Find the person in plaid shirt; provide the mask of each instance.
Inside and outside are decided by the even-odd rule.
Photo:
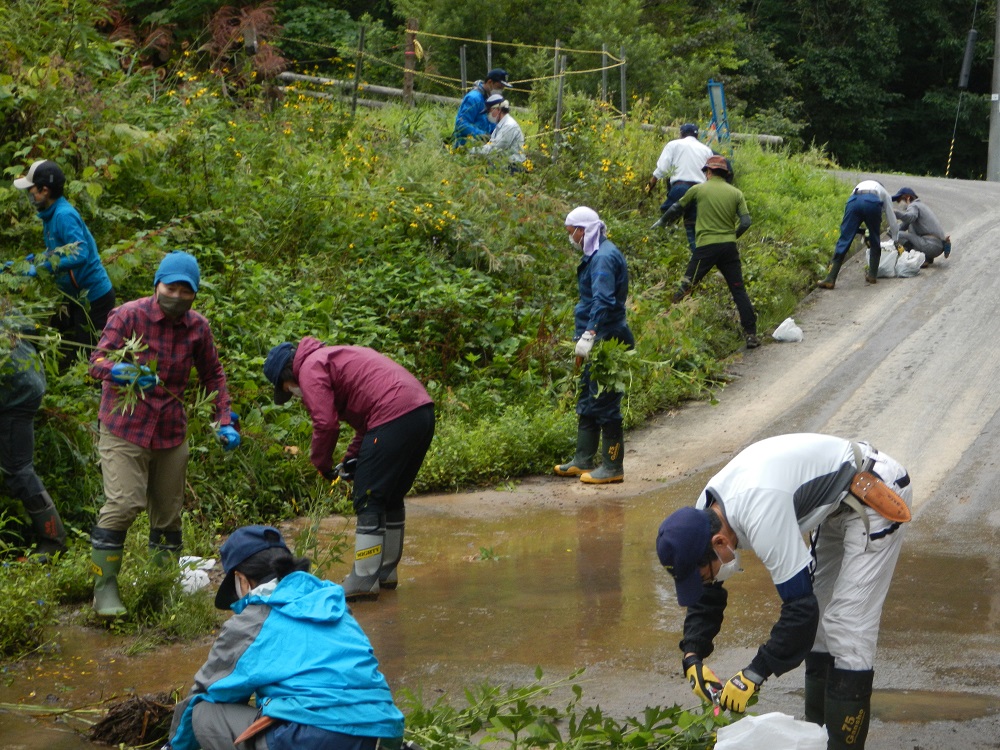
[[[155,560],[166,565],[181,551],[181,520],[188,455],[187,420],[183,399],[192,366],[197,370],[202,389],[214,393],[219,437],[227,451],[237,448],[241,437],[234,427],[226,381],[207,318],[191,310],[201,276],[195,257],[179,250],[164,257],[154,277],[154,295],[126,303],[112,311],[90,364],[90,375],[103,381],[99,412],[100,432],[98,444],[106,499],[91,534],[95,591],[94,608],[99,616],[114,617],[125,613],[117,585],[127,531],[140,512],[146,508],[150,522],[149,548]],[[116,362],[108,354],[122,349],[136,336],[146,348],[135,354],[133,362]],[[128,389],[141,391],[141,397],[130,403],[123,398]]]

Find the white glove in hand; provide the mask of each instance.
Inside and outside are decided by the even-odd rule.
[[[585,359],[588,357],[594,343],[596,335],[594,332],[586,331],[581,336],[577,342],[575,350],[575,355]]]

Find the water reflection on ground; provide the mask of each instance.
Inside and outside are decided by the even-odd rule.
[[[445,695],[460,701],[465,688],[485,681],[528,683],[539,666],[549,676],[560,677],[583,665],[585,695],[607,711],[634,715],[647,705],[691,704],[692,697],[680,674],[677,645],[684,613],[676,606],[671,580],[660,567],[654,553],[655,532],[664,515],[694,499],[706,477],[697,476],[643,497],[520,512],[497,518],[452,515],[437,497],[433,506],[417,497],[409,503],[406,549],[398,590],[354,608],[395,691],[417,693],[426,703]],[[920,531],[915,521],[886,606],[873,711],[875,718],[890,722],[960,721],[997,714],[998,616],[995,555],[960,549],[955,539]],[[120,638],[91,628],[63,627],[57,637],[58,651],[6,668],[0,688],[0,703],[32,703],[56,707],[94,705],[113,694],[185,690],[208,650],[208,641],[138,656],[122,657]],[[731,608],[713,660],[718,673],[742,669],[777,617],[778,600],[763,568],[747,556],[744,573],[731,584]],[[0,748],[89,748],[64,725],[0,709]],[[801,713],[801,672],[797,671],[771,681],[758,709]],[[971,656],[956,667],[952,655],[958,647]]]

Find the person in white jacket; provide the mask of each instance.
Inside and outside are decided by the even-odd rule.
[[[865,278],[867,283],[875,285],[881,252],[880,233],[881,220],[883,213],[887,220],[889,232],[895,246],[898,241],[899,226],[893,209],[891,196],[882,184],[874,180],[864,180],[856,185],[846,203],[839,238],[836,244],[828,275],[816,285],[824,289],[833,289],[841,267],[845,260],[848,249],[863,223],[868,230],[869,240],[869,263]]]
[[[520,165],[527,159],[524,150],[524,136],[519,124],[510,113],[510,104],[501,94],[494,94],[488,98],[485,105],[488,118],[491,123],[495,123],[495,127],[489,142],[480,147],[473,149],[473,153],[482,155],[499,154],[507,154],[511,171],[521,171]]]

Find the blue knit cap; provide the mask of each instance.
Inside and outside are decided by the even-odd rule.
[[[174,251],[165,256],[161,262],[154,277],[154,287],[161,283],[168,284],[180,282],[187,283],[196,294],[199,288],[200,274],[198,263],[194,256],[184,251]]]

